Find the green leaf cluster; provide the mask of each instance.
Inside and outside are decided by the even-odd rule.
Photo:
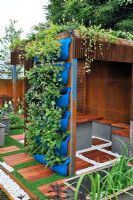
[[[133,168],[129,166],[129,162],[131,162],[132,158],[128,158],[124,156],[122,156],[117,163],[113,166],[106,170],[101,170],[101,171],[88,174],[85,174],[81,175],[78,181],[75,194],[75,200],[78,199],[79,194],[82,192],[82,187],[85,188],[86,192],[83,192],[92,200],[99,200],[109,196],[113,194],[114,195],[116,200],[118,200],[116,193],[128,187],[133,185]],[[88,181],[90,181],[90,187],[86,188],[82,185],[85,180]],[[132,196],[130,193],[126,193],[128,194]]]
[[[47,19],[59,24],[65,24],[66,22],[70,22],[74,20],[80,23],[82,23],[83,22],[86,26],[95,25],[99,26],[101,24],[102,28],[107,28],[107,29],[111,28],[114,30],[128,31],[133,34],[133,27],[129,28],[128,27],[129,24],[132,24],[133,18],[132,11],[133,13],[133,1],[131,0],[79,0],[67,0],[69,1],[61,0],[63,1],[55,0],[50,0],[48,5],[44,7],[44,8],[47,13]]]
[[[28,77],[30,87],[26,96],[27,101],[28,105],[28,118],[27,129],[26,134],[28,142],[27,150],[31,155],[38,154],[44,155],[46,160],[48,161],[48,165],[52,166],[56,164],[60,164],[66,160],[66,158],[62,157],[58,154],[56,150],[60,147],[62,141],[67,137],[68,133],[60,133],[60,121],[62,117],[64,110],[56,106],[56,100],[61,96],[61,91],[64,86],[61,82],[61,78],[59,76],[64,67],[55,67],[54,63],[56,59],[59,55],[60,49],[60,44],[57,38],[57,36],[59,29],[57,25],[50,24],[43,29],[37,27],[35,28],[37,32],[35,35],[34,39],[29,41],[26,46],[26,52],[28,57],[37,56],[39,61],[32,67],[30,71],[27,71],[27,79]]]

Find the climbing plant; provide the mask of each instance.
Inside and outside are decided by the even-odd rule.
[[[66,137],[68,133],[67,132],[62,134],[60,131],[60,121],[62,117],[64,110],[56,106],[56,102],[60,95],[60,90],[65,86],[61,82],[61,78],[59,76],[64,67],[55,67],[54,63],[59,55],[60,51],[60,44],[58,40],[57,41],[58,26],[52,24],[47,27],[47,29],[39,30],[34,40],[27,43],[25,50],[28,57],[37,57],[38,61],[34,65],[32,69],[27,73],[27,77],[31,86],[27,94],[28,112],[28,120],[27,129],[26,136],[27,134],[28,144],[27,149],[29,153],[33,155],[36,154],[40,154],[45,155],[46,160],[48,161],[48,165],[52,166],[56,164],[60,164],[66,160],[57,153],[57,149],[60,147],[61,143]]]
[[[66,158],[59,155],[57,150],[60,146],[63,140],[67,137],[68,133],[61,133],[60,128],[60,121],[64,112],[64,109],[58,107],[56,103],[58,98],[60,97],[60,91],[64,86],[61,81],[60,74],[64,67],[58,67],[54,65],[60,55],[60,43],[57,36],[60,32],[65,31],[73,32],[76,29],[78,33],[78,36],[82,38],[82,41],[85,48],[85,60],[84,72],[90,73],[91,69],[90,68],[95,58],[95,53],[97,50],[100,51],[102,57],[102,45],[103,41],[113,42],[113,44],[117,40],[119,35],[124,36],[122,37],[133,39],[133,36],[130,34],[124,34],[121,32],[115,32],[111,30],[107,30],[103,29],[99,26],[86,27],[77,23],[68,23],[64,25],[55,25],[49,22],[50,23],[43,24],[36,26],[33,33],[29,35],[29,37],[19,45],[24,48],[27,57],[34,59],[34,64],[30,71],[27,72],[27,77],[29,81],[30,87],[26,96],[28,105],[28,119],[26,135],[28,140],[27,151],[32,155],[36,154],[40,154],[44,155],[50,167],[56,164],[60,164],[66,160]]]

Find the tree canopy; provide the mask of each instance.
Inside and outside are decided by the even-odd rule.
[[[91,24],[92,25],[100,25],[100,23],[103,28],[111,28],[115,30],[127,31],[133,33],[133,0],[66,0],[50,0],[48,6],[44,7],[44,8],[47,12],[47,19],[59,24],[72,21],[74,20],[80,23],[83,23],[88,26]]]
[[[0,78],[4,78],[3,79],[7,78],[11,78],[12,76],[12,66],[10,64],[10,55],[11,49],[10,49],[14,43],[19,43],[20,39],[20,38],[22,31],[21,29],[17,30],[16,25],[17,25],[17,21],[15,20],[10,20],[8,25],[9,26],[5,27],[5,33],[4,37],[0,38]],[[19,78],[23,77],[23,68],[21,66],[17,66],[17,74]]]

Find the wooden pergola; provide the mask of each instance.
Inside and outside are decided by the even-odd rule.
[[[75,174],[75,164],[76,142],[76,119],[77,111],[81,111],[90,114],[100,114],[99,108],[100,104],[94,110],[91,104],[91,100],[89,101],[90,96],[89,92],[90,88],[88,83],[92,82],[93,78],[89,77],[89,75],[85,75],[84,80],[81,87],[80,77],[81,78],[83,71],[83,65],[85,61],[85,48],[83,45],[82,38],[78,37],[74,35],[70,35],[69,33],[63,33],[59,35],[59,38],[72,37],[72,41],[71,43],[68,62],[71,62],[72,64],[68,86],[71,86],[72,89],[70,99],[70,104],[69,109],[72,113],[69,121],[69,130],[71,137],[69,147],[69,156],[71,160],[69,168],[69,175]],[[105,107],[101,112],[105,111],[105,118],[111,116],[112,119],[115,114],[114,120],[115,118],[119,118],[116,121],[122,120],[120,121],[130,122],[130,147],[129,154],[133,157],[133,42],[121,39],[120,39],[115,43],[111,44],[107,41],[103,41],[103,47],[102,45],[103,53],[103,57],[98,50],[95,52],[95,56],[94,69],[96,64],[98,66],[103,65],[106,69],[106,65],[115,66],[114,68],[118,66],[119,70],[123,69],[130,67],[130,80],[128,80],[129,94],[126,98],[130,99],[129,103],[126,107],[123,103],[125,99],[119,98],[120,104],[124,105],[123,108],[125,110],[121,111],[117,106],[108,113],[105,108],[108,107],[106,100]],[[27,60],[24,58],[20,60],[19,55],[23,53],[18,50],[11,53],[11,64],[16,65],[22,63],[24,64],[25,70],[29,70],[33,65],[33,61],[29,59]],[[28,87],[28,81],[25,79],[24,88],[26,94]],[[27,106],[25,101],[25,117],[27,117]],[[105,99],[107,99],[106,94],[110,94],[111,96],[111,90],[110,93],[106,90]],[[119,115],[118,117],[116,115],[119,111],[122,116],[122,119]],[[124,84],[124,79],[120,81]],[[103,87],[100,91],[104,91]],[[124,113],[127,113],[125,118]],[[97,70],[97,77],[99,76]],[[92,96],[93,96],[94,91],[93,89]],[[129,111],[126,112],[127,107]],[[113,96],[111,101],[113,102]],[[92,101],[95,101],[94,97]],[[111,104],[115,105],[115,102]],[[93,66],[92,69],[93,72]],[[126,91],[126,85],[125,88]],[[118,89],[119,92],[119,86]]]

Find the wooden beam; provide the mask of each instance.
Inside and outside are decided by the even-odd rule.
[[[130,140],[129,151],[129,155],[133,157],[133,63],[132,65],[132,69],[131,84],[131,99],[130,103],[131,101],[130,114]]]
[[[16,86],[17,82],[17,78],[16,65],[13,65],[12,70],[12,74],[13,88],[13,101],[14,111],[16,114],[17,110],[17,84]]]

